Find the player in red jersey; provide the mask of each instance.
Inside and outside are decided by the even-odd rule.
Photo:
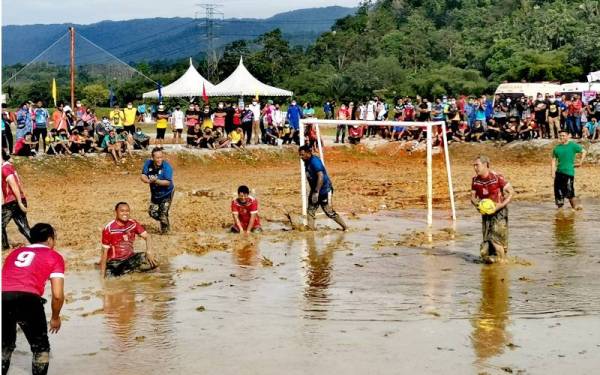
[[[501,174],[491,171],[489,167],[490,161],[488,157],[481,155],[475,159],[473,164],[476,174],[472,181],[471,203],[477,208],[479,203],[482,199],[490,199],[494,201],[495,205],[495,212],[491,214],[482,214],[482,219],[483,241],[480,248],[482,259],[487,263],[492,263],[498,260],[504,261],[508,248],[508,211],[507,207],[514,195],[514,191],[512,187]]]
[[[231,210],[234,222],[231,231],[235,233],[246,234],[246,235],[252,232],[261,232],[262,230],[258,213],[258,202],[254,197],[250,196],[250,189],[246,186],[243,185],[238,187],[238,198],[234,199],[231,204]]]
[[[9,222],[13,220],[19,230],[31,244],[30,235],[30,230],[26,215],[27,211],[27,204],[22,183],[15,169],[10,160],[10,156],[2,149],[1,184],[3,201],[2,202],[2,242],[3,250],[7,250],[10,247],[7,235],[6,228]]]
[[[116,219],[108,223],[102,233],[102,245],[103,249],[100,261],[101,274],[103,277],[110,276],[118,276],[132,272],[145,272],[156,268],[158,264],[150,249],[150,238],[148,234],[141,224],[135,220],[130,219],[130,206],[125,202],[120,202],[115,205]],[[137,234],[146,241],[146,252],[134,252],[134,242]]]
[[[2,375],[7,374],[10,364],[11,356],[16,344],[16,325],[20,326],[28,341],[33,354],[32,369],[33,374],[46,374],[49,366],[49,355],[50,347],[48,337],[48,328],[43,304],[47,301],[43,297],[46,280],[50,279],[52,297],[51,306],[52,314],[50,322],[50,333],[57,333],[61,327],[60,312],[64,302],[64,278],[65,264],[62,256],[54,249],[56,237],[53,227],[49,224],[39,223],[31,228],[31,245],[21,247],[12,251],[5,260],[2,270]]]

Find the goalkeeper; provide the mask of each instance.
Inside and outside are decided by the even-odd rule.
[[[491,171],[489,167],[490,159],[486,156],[481,155],[476,158],[473,165],[476,173],[472,180],[471,197],[472,204],[479,210],[482,215],[482,221],[483,241],[480,248],[482,260],[486,263],[492,263],[505,260],[508,249],[508,206],[514,194],[514,190],[501,174]]]
[[[299,148],[299,155],[303,162],[310,187],[310,194],[308,199],[307,222],[309,230],[315,230],[315,222],[316,212],[319,206],[322,208],[326,215],[337,223],[343,231],[347,231],[347,226],[343,219],[334,211],[331,205],[331,200],[333,192],[333,188],[326,170],[321,160],[312,154],[312,150],[311,146],[305,144]]]

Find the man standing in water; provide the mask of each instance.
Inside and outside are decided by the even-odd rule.
[[[118,276],[132,272],[145,272],[153,269],[157,267],[157,262],[151,252],[149,235],[140,223],[130,218],[130,206],[125,202],[118,202],[115,207],[115,211],[116,215],[115,219],[106,225],[102,233],[102,244],[103,250],[101,255],[100,264],[101,273],[102,277],[111,276]],[[134,252],[134,242],[137,234],[146,241],[146,252]]]
[[[553,149],[552,158],[552,176],[554,180],[554,187],[555,201],[558,208],[562,208],[564,204],[564,198],[568,199],[573,209],[581,211],[582,207],[575,196],[574,184],[575,168],[581,166],[586,156],[586,152],[581,145],[569,141],[570,135],[567,129],[562,129],[559,134],[559,144]],[[576,154],[582,153],[581,161],[576,163]]]
[[[489,263],[493,263],[497,260],[505,260],[508,249],[508,211],[507,207],[511,200],[514,193],[512,186],[504,178],[501,174],[491,171],[489,167],[490,159],[486,156],[481,155],[475,159],[473,164],[476,175],[472,181],[471,202],[477,209],[481,200],[486,199],[491,199],[495,204],[495,209],[493,213],[489,214],[482,214],[482,221],[483,241],[480,247],[481,256],[484,262]]]
[[[328,217],[335,221],[346,232],[347,226],[344,221],[332,208],[330,204],[333,192],[333,188],[325,168],[321,160],[312,154],[312,148],[308,145],[304,145],[299,148],[299,156],[303,161],[310,188],[310,193],[308,197],[308,228],[315,231],[315,223],[316,209],[320,206]]]
[[[38,223],[31,228],[31,245],[23,246],[12,251],[5,260],[2,270],[2,375],[7,374],[10,366],[11,357],[15,348],[18,324],[23,332],[29,344],[33,354],[32,367],[32,373],[42,375],[48,373],[50,346],[48,336],[48,326],[44,309],[45,300],[43,298],[46,281],[50,280],[52,297],[51,306],[50,333],[57,333],[61,327],[61,319],[60,314],[64,301],[64,281],[65,263],[61,254],[54,250],[56,236],[52,226],[44,223]]]
[[[164,160],[162,148],[156,147],[151,152],[152,158],[146,161],[143,167],[141,178],[142,182],[149,184],[151,193],[151,202],[149,208],[149,215],[154,219],[160,222],[160,230],[161,234],[165,234],[169,232],[170,226],[168,215],[174,192],[173,173],[172,167],[168,161]]]

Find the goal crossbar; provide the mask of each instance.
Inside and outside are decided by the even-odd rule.
[[[433,224],[433,186],[432,155],[433,143],[432,128],[436,126],[441,126],[442,132],[444,154],[449,196],[451,208],[451,215],[453,223],[456,223],[456,213],[450,160],[449,155],[446,124],[444,121],[422,122],[388,121],[339,120],[328,120],[312,118],[300,119],[299,128],[300,135],[299,139],[301,147],[304,143],[304,131],[306,125],[314,125],[317,138],[317,144],[321,161],[325,165],[323,146],[321,142],[320,129],[320,125],[338,125],[351,126],[355,125],[364,126],[386,126],[422,127],[427,129],[426,135],[427,157],[427,224],[430,228]],[[305,221],[307,216],[307,184],[305,168],[302,160],[300,160],[301,188],[302,210],[302,214]]]

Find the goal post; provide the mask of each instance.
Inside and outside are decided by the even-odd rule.
[[[346,120],[326,120],[314,118],[300,119],[299,128],[300,135],[299,138],[300,146],[304,145],[304,135],[306,124],[314,125],[317,138],[317,144],[320,158],[324,166],[325,161],[323,148],[320,131],[320,125],[327,126],[335,126],[340,125],[351,126],[355,125],[362,126],[380,126],[385,127],[389,126],[418,127],[425,128],[427,133],[426,142],[427,184],[427,223],[428,227],[432,227],[433,223],[433,173],[432,168],[433,138],[432,131],[434,127],[440,126],[442,130],[442,138],[450,204],[451,208],[451,217],[454,224],[456,221],[456,213],[451,169],[451,165],[449,157],[446,123],[444,121],[422,122],[380,121]],[[301,188],[302,210],[303,219],[306,223],[307,211],[307,184],[305,168],[302,160],[300,160]]]

